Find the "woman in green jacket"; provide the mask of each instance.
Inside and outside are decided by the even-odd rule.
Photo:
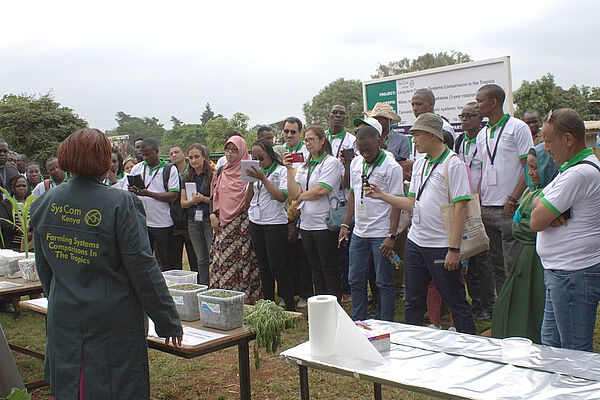
[[[531,208],[533,200],[555,176],[558,170],[559,166],[553,162],[549,154],[545,151],[543,143],[530,149],[527,159],[526,172],[526,182],[528,187],[521,197],[519,207],[515,213],[513,220],[513,236],[520,244],[520,249],[511,269],[499,293],[493,310],[492,327],[492,337],[501,338],[516,336],[529,338],[536,343],[541,343],[540,335],[545,301],[545,290],[543,268],[539,257],[536,252],[536,233],[531,231],[530,226]]]
[[[111,163],[111,148],[107,137],[98,129],[83,129],[72,134],[59,145],[58,154],[60,168],[72,174],[74,178],[46,192],[33,203],[31,213],[36,253],[36,264],[41,283],[48,300],[46,360],[45,378],[50,382],[52,394],[56,399],[84,399],[115,399],[149,399],[149,378],[145,324],[145,313],[154,321],[158,335],[172,340],[174,345],[180,345],[183,331],[172,299],[150,248],[142,203],[127,191],[113,190],[102,184]]]

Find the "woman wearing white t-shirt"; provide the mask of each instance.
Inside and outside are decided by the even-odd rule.
[[[305,132],[304,142],[310,154],[309,159],[294,172],[290,155],[286,154],[283,160],[289,177],[287,184],[290,199],[298,201],[301,212],[300,232],[305,253],[312,270],[313,282],[316,294],[327,294],[336,295],[341,302],[341,285],[338,267],[336,246],[337,242],[337,233],[328,230],[325,221],[329,208],[329,197],[337,197],[340,185],[342,166],[339,160],[331,155],[331,145],[325,135],[323,128],[316,126],[309,126]]]
[[[260,271],[263,294],[265,299],[274,301],[274,285],[276,279],[279,291],[285,302],[287,311],[295,311],[293,286],[288,267],[286,253],[288,247],[287,238],[288,229],[287,225],[288,219],[285,204],[287,197],[287,171],[278,159],[271,144],[262,139],[253,144],[251,151],[253,159],[259,161],[260,169],[254,168],[247,172],[249,176],[258,179],[257,183],[251,182],[248,186],[245,197],[250,223],[249,227],[251,242],[257,258]]]

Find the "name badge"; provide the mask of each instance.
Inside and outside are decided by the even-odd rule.
[[[412,223],[414,224],[418,224],[420,221],[420,204],[417,200],[414,205],[412,215]]]
[[[251,207],[249,211],[249,213],[254,220],[259,221],[260,221],[261,217],[261,214],[260,207],[257,203],[256,205]]]
[[[194,221],[198,222],[202,222],[203,220],[203,211],[201,210],[195,210]]]
[[[365,204],[364,204],[361,202],[360,202],[357,207],[357,214],[358,218],[366,218],[367,216],[367,210]]]
[[[497,185],[497,171],[492,167],[488,170],[487,177],[487,181],[488,185],[493,186]]]

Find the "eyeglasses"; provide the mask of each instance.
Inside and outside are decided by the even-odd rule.
[[[283,132],[285,134],[295,134],[300,133],[296,130],[284,129]]]
[[[311,143],[317,140],[319,138],[317,137],[306,137],[302,140],[306,143]]]
[[[477,117],[478,117],[478,114],[464,113],[465,114],[460,114],[459,113],[458,118],[462,120],[465,119],[465,120],[470,118]]]
[[[0,153],[7,153],[10,151],[7,149],[1,149],[0,147]]]
[[[230,153],[236,153],[238,152],[237,148],[225,148],[225,153],[229,152]]]

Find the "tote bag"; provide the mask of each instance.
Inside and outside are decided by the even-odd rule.
[[[489,249],[489,239],[486,234],[481,215],[481,209],[478,196],[475,195],[471,200],[467,201],[467,210],[464,230],[460,246],[460,259],[464,260],[476,255]],[[445,165],[444,172],[444,177],[447,189],[448,203],[440,206],[441,213],[449,241],[452,233],[455,204],[451,202],[450,187],[448,177],[448,166],[450,161],[449,158]],[[454,154],[449,157],[458,156]]]

